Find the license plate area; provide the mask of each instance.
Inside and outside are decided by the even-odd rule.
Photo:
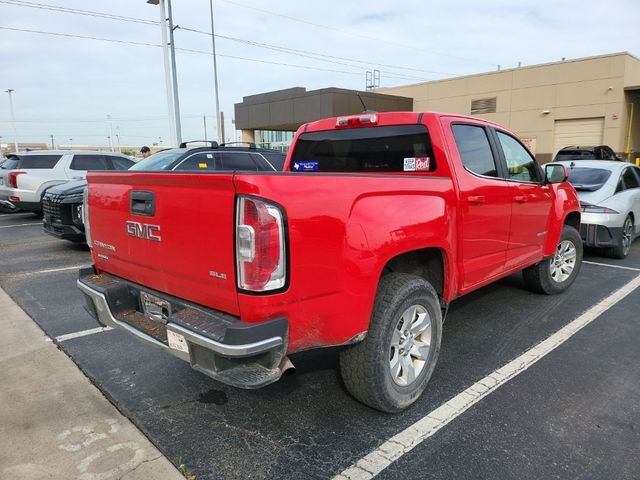
[[[146,292],[140,292],[140,302],[142,306],[144,316],[153,321],[159,322],[166,324],[172,313],[171,304],[167,301]]]

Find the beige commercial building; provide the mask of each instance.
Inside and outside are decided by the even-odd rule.
[[[378,89],[379,93],[413,98],[413,111],[440,111],[475,115],[503,125],[515,132],[530,148],[542,164],[549,161],[560,148],[571,145],[608,145],[615,151],[632,159],[640,155],[640,60],[628,53],[619,53],[517,68],[392,88]]]

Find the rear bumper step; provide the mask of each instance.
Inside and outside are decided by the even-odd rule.
[[[285,356],[289,322],[284,317],[259,323],[248,323],[227,314],[190,303],[149,289],[106,273],[95,274],[93,268],[81,269],[77,285],[86,298],[85,310],[102,325],[124,330],[151,344],[164,349],[190,363],[193,368],[221,382],[242,388],[258,388],[277,381],[286,369],[293,367]],[[143,311],[141,296],[143,292],[161,300],[164,314],[156,312],[146,315]]]

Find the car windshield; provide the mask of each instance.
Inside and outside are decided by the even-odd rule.
[[[607,181],[610,177],[612,173],[610,170],[597,168],[581,168],[571,167],[569,170],[569,174],[568,181],[579,191],[595,191],[601,188]]]
[[[593,151],[581,150],[563,150],[558,153],[554,161],[579,160],[592,160],[596,159],[595,155]]]
[[[129,170],[153,171],[164,170],[168,169],[170,165],[185,152],[182,150],[173,150],[169,151],[162,151],[152,155],[144,159],[132,166]]]

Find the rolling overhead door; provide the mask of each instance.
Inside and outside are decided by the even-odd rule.
[[[562,148],[568,146],[584,146],[601,145],[603,141],[604,117],[599,117],[595,118],[578,119],[564,120],[556,120],[554,131],[554,156]]]

